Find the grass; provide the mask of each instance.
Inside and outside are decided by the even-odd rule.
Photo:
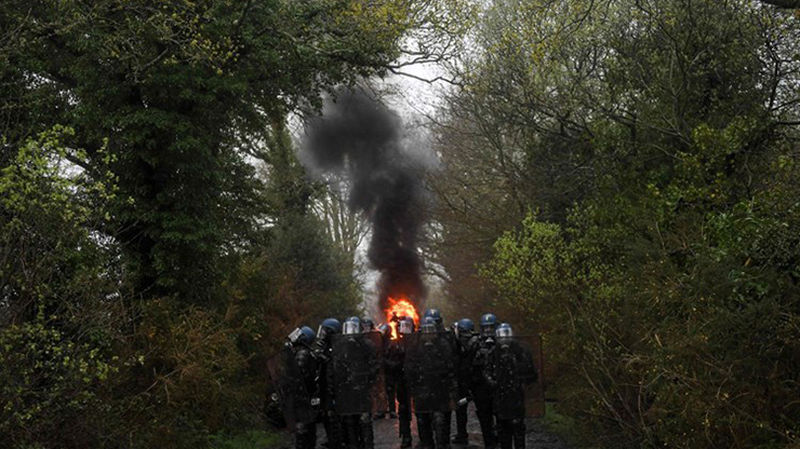
[[[214,435],[211,439],[211,447],[214,449],[272,449],[285,446],[284,437],[276,433],[259,430],[251,430],[245,432],[231,435],[225,434],[220,434]]]
[[[554,402],[546,402],[546,411],[544,416],[541,421],[548,430],[557,435],[571,447],[581,447],[577,444],[578,440],[579,430],[574,419],[566,415],[560,414],[557,410]]]

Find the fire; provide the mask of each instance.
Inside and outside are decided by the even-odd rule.
[[[407,298],[401,297],[397,299],[390,297],[388,299],[389,307],[385,310],[387,323],[389,324],[391,331],[391,339],[398,339],[397,328],[398,318],[407,317],[412,318],[416,327],[419,322],[419,316],[415,307]]]

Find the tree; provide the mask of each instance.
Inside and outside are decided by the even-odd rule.
[[[800,1],[796,0],[760,0],[764,3],[782,8],[796,9],[800,9]]]
[[[343,182],[328,183],[323,194],[318,198],[313,207],[315,213],[321,220],[329,237],[353,263],[355,268],[357,250],[367,235],[369,230],[365,219],[358,214],[351,211],[345,198],[346,190]]]
[[[59,442],[61,447],[84,447],[93,443],[102,426],[91,426],[93,420],[108,410],[107,395],[118,368],[118,358],[113,355],[113,346],[121,340],[126,317],[123,302],[126,288],[115,275],[120,267],[115,262],[119,249],[107,236],[90,231],[105,220],[101,208],[115,195],[114,177],[106,170],[95,180],[64,160],[67,154],[73,159],[85,159],[84,152],[63,145],[75,133],[69,128],[55,127],[17,149],[9,148],[8,162],[0,172],[0,363],[0,439],[16,447],[24,447],[35,442]]]
[[[32,5],[21,1],[6,2],[0,10],[0,28],[7,30],[2,47],[4,103],[0,110],[11,112],[4,133],[13,145],[33,130],[56,123],[72,126],[76,131],[74,146],[86,149],[88,157],[83,166],[90,173],[97,170],[99,150],[104,145],[116,158],[112,165],[120,190],[108,229],[122,244],[140,295],[176,294],[186,302],[208,303],[220,293],[218,285],[222,275],[218,257],[241,243],[260,207],[256,201],[258,184],[244,156],[261,152],[253,142],[263,141],[270,125],[300,104],[318,105],[324,89],[383,71],[399,53],[399,40],[410,27],[416,25],[433,2],[301,2],[287,1],[231,3],[223,0],[197,3],[104,0],[88,6],[76,1]]]
[[[442,122],[442,155],[458,181],[441,180],[442,226],[461,232],[464,242],[491,239],[490,226],[514,228],[500,236],[480,274],[491,283],[499,309],[515,316],[531,316],[521,324],[545,331],[545,350],[554,360],[554,388],[561,408],[579,419],[594,445],[605,447],[790,447],[796,443],[798,408],[781,398],[796,397],[793,377],[796,330],[798,287],[795,264],[797,209],[791,205],[796,193],[798,62],[794,55],[798,40],[797,22],[790,14],[744,1],[534,2],[498,1],[490,5],[466,88],[453,94]],[[491,219],[498,203],[525,217],[509,223]],[[485,201],[487,191],[493,195],[494,203]],[[486,177],[493,187],[481,189]]]

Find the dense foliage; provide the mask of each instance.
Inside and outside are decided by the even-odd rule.
[[[333,88],[404,67],[395,61],[403,52],[424,60],[443,58],[465,24],[446,12],[459,1],[265,0],[168,0],[32,1],[10,0],[0,6],[0,372],[0,445],[19,448],[154,447],[240,447],[275,443],[265,429],[266,360],[294,326],[357,311],[360,291],[352,272],[352,254],[343,254],[312,207],[324,190],[310,182],[296,159],[286,117],[319,108],[322,96]]]
[[[480,275],[491,282],[497,308],[516,317],[527,316],[528,328],[544,331],[547,354],[554,365],[548,382],[561,410],[577,418],[591,447],[795,447],[800,441],[797,374],[800,370],[800,189],[800,16],[755,2],[734,0],[584,1],[573,2],[498,0],[487,7],[475,39],[480,51],[465,63],[466,87],[448,98],[439,147],[447,167],[436,183],[444,232],[438,251],[445,268],[455,275],[453,292],[466,302],[479,300],[457,285],[474,281],[474,269],[460,264],[460,255],[472,253],[481,264]]]
[[[596,447],[773,448],[800,445],[800,128],[800,20],[794,0],[499,0],[471,3],[483,9],[474,32],[464,43],[458,38],[472,22],[471,9],[463,0],[97,0],[7,0],[0,9],[0,442],[14,448],[157,447],[242,447],[272,444],[275,438],[264,430],[265,361],[293,326],[356,311],[359,286],[353,275],[353,255],[364,230],[343,213],[343,199],[310,182],[296,158],[286,119],[318,108],[327,90],[374,75],[399,72],[415,62],[448,62],[448,79],[458,80],[435,121],[436,150],[443,164],[431,183],[437,198],[430,242],[431,267],[445,278],[450,310],[465,314],[495,307],[501,316],[514,316],[518,332],[541,331],[545,337],[550,391],[561,412],[574,417],[587,445]],[[451,59],[462,43],[470,51]]]

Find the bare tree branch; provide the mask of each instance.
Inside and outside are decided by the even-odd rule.
[[[433,78],[429,79],[418,76],[410,73],[395,69],[389,67],[389,71],[394,74],[404,76],[424,82],[430,84],[432,84],[438,81],[442,81],[452,85],[459,86],[463,86],[462,83],[454,79],[449,78],[442,76],[437,76]]]
[[[764,3],[768,4],[782,8],[791,9],[800,9],[800,0],[760,0]]]

